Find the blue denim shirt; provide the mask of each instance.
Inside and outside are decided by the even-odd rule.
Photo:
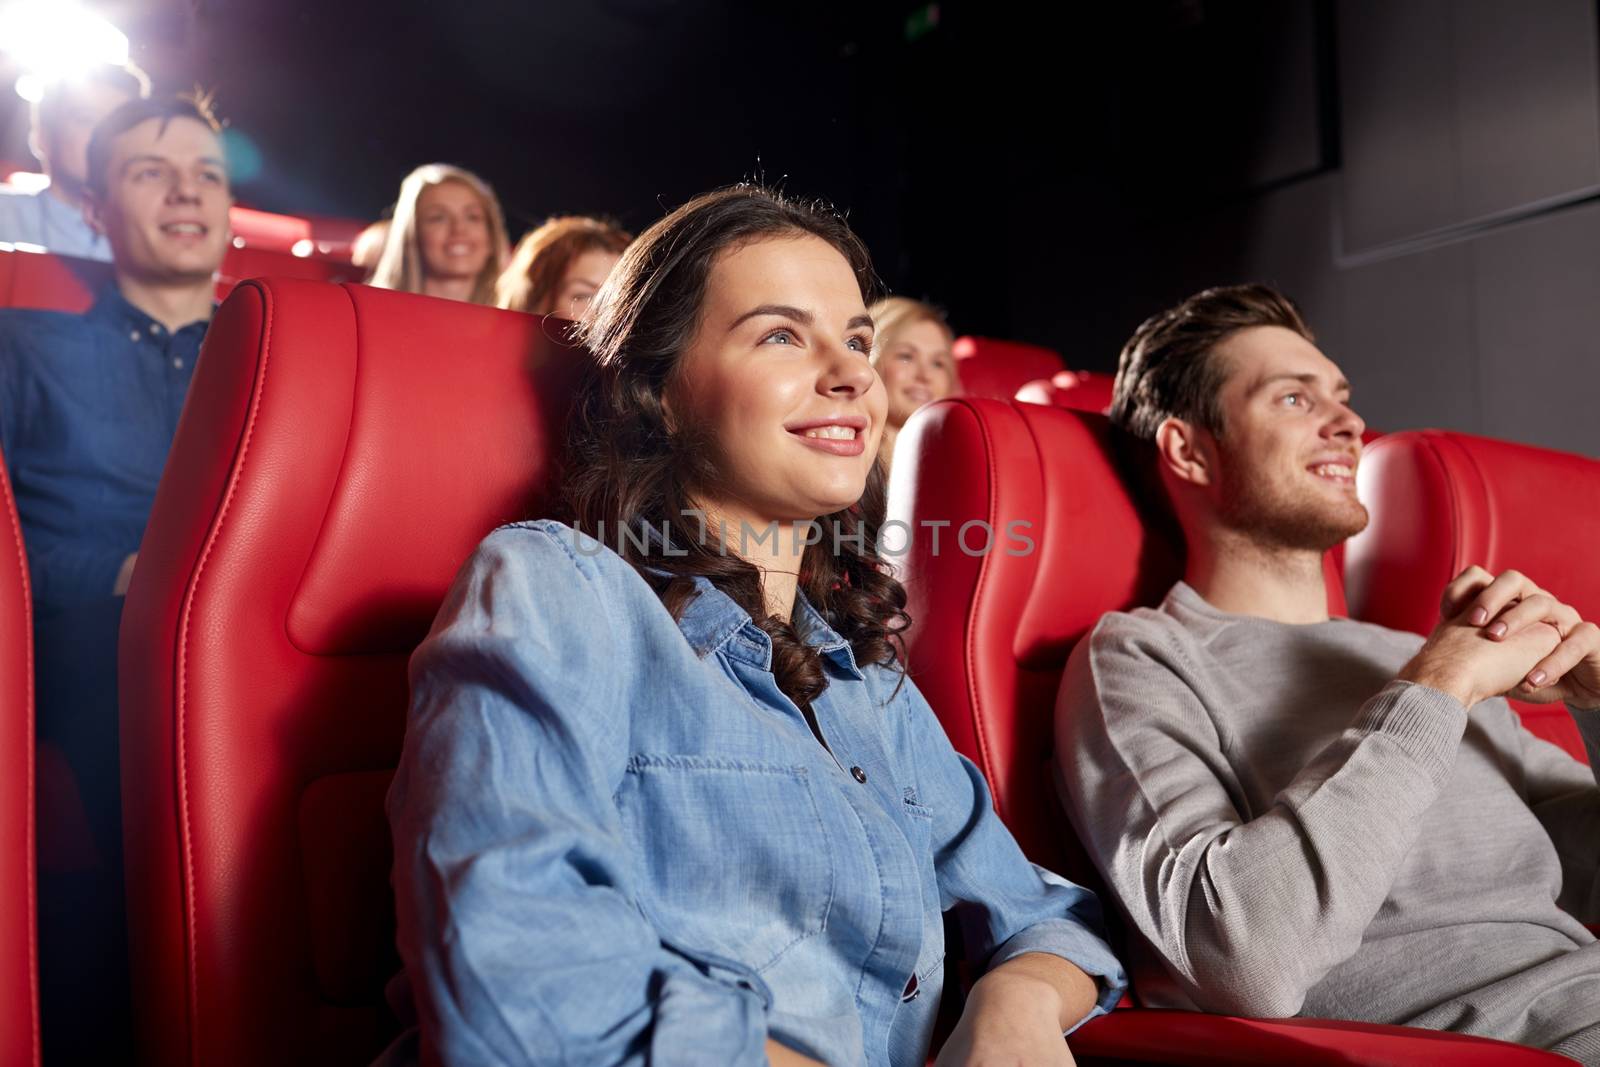
[[[32,310],[0,310],[0,437],[27,546],[35,600],[47,608],[110,598],[119,570],[127,556],[138,549],[208,324],[200,320],[171,333],[108,285],[84,315]]]
[[[676,623],[644,580],[614,552],[558,523],[541,520],[495,531],[465,566],[411,665],[412,701],[405,750],[387,803],[395,840],[399,941],[424,1030],[447,1064],[763,1064],[767,1036],[829,1064],[924,1064],[942,986],[943,911],[964,902],[972,906],[967,957],[990,966],[1032,950],[1064,956],[1100,981],[1097,1015],[1115,1005],[1126,982],[1103,938],[1094,895],[1028,862],[995,814],[981,772],[955,752],[917,688],[892,669],[856,664],[849,645],[801,598],[796,625],[821,654],[830,684],[812,707],[829,748],[822,746],[770,673],[771,643],[745,612],[707,581]]]

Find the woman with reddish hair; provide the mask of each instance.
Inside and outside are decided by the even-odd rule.
[[[603,220],[580,216],[553,217],[523,237],[496,286],[496,303],[499,307],[542,315],[554,314],[571,319],[579,319],[633,238],[628,233]]]

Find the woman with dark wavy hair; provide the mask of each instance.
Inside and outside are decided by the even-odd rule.
[[[568,520],[519,523],[491,534],[464,568],[412,666],[412,703],[403,758],[390,795],[400,945],[419,1009],[422,1059],[446,1063],[924,1064],[945,971],[943,911],[964,909],[964,958],[983,970],[939,1062],[1071,1064],[1063,1033],[1117,1002],[1125,978],[1102,938],[1093,894],[1028,863],[995,814],[981,773],[953,750],[897,653],[906,598],[875,551],[884,498],[876,457],[888,406],[870,360],[872,272],[866,250],[836,213],[745,186],[701,196],[655,224],[630,248],[579,328],[598,365],[569,427]]]

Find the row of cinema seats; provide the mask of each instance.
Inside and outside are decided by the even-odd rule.
[[[88,309],[99,289],[113,277],[109,263],[15,248],[0,242],[0,308],[25,308],[80,313]],[[362,273],[348,263],[331,258],[297,256],[290,252],[248,245],[230,247],[216,279],[216,298],[221,302],[241,280],[264,276],[300,278],[337,283],[358,280]]]
[[[406,665],[461,561],[495,524],[541,512],[552,498],[553,457],[581,360],[528,316],[350,285],[275,279],[243,283],[223,306],[208,336],[128,596],[121,643],[123,776],[135,1006],[142,1062],[172,1065],[366,1062],[395,1030],[383,989],[396,968],[384,793],[400,750],[406,701]],[[920,411],[902,436],[890,511],[904,522],[1028,519],[1038,547],[1030,556],[930,554],[920,538],[905,561],[912,616],[910,666],[956,744],[988,775],[999,811],[1033,857],[1093,884],[1048,785],[1052,698],[1067,654],[1103,611],[1154,602],[1177,573],[1177,553],[1144,521],[1108,462],[1105,418],[1060,407],[963,396]],[[1395,433],[1374,444],[1361,481],[1376,521],[1348,552],[1352,612],[1421,631],[1430,627],[1440,584],[1466,560],[1526,569],[1591,615],[1600,615],[1600,570],[1583,567],[1583,513],[1555,521],[1540,500],[1600,510],[1600,463],[1452,433]],[[1536,1050],[1430,1031],[1306,1019],[1261,1021],[1139,1008],[1136,989],[1129,1005],[1082,1028],[1072,1042],[1081,1063],[1552,1064],[1567,1061]],[[28,902],[0,897],[0,965],[24,967]],[[0,1000],[0,1042],[26,1042],[25,998]],[[25,840],[23,801],[6,794],[7,845]],[[28,713],[9,692],[0,720],[9,730]],[[24,1044],[0,1050],[0,1064],[29,1062]]]

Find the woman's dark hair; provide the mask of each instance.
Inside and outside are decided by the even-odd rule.
[[[697,427],[671,428],[662,402],[699,327],[710,272],[718,255],[765,238],[811,234],[837,249],[853,270],[867,304],[877,289],[867,249],[838,214],[821,203],[798,202],[750,184],[698,196],[649,228],[630,246],[576,330],[597,363],[572,414],[564,473],[568,518],[574,526],[618,551],[650,583],[676,620],[696,594],[693,576],[703,576],[745,610],[773,642],[772,670],[780,690],[804,710],[828,685],[819,654],[803,641],[791,621],[766,614],[761,576],[757,568],[708,539],[694,510],[693,488],[717,484],[714,451]],[[902,662],[898,637],[908,622],[904,591],[874,551],[885,508],[884,474],[875,462],[859,503],[819,519],[830,533],[803,551],[798,590],[848,642],[858,664]],[[648,551],[619,531],[641,532],[645,526],[667,533],[674,552]]]

